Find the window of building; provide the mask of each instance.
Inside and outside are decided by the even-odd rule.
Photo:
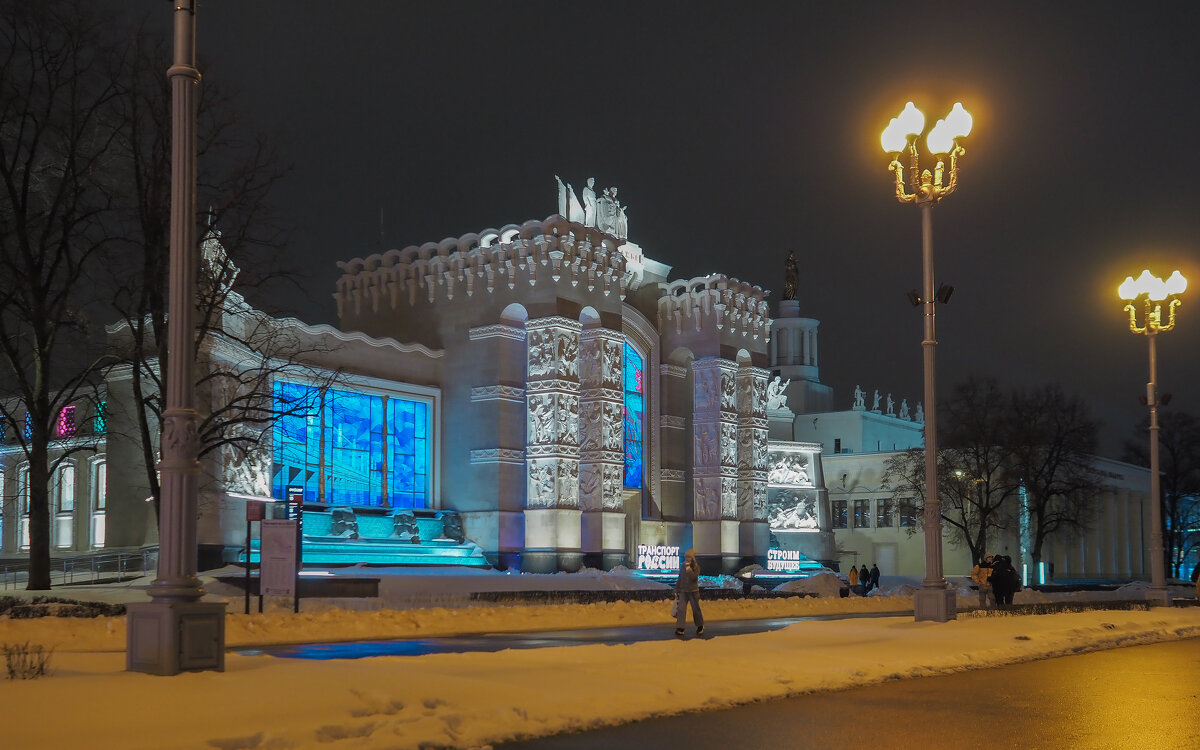
[[[75,497],[75,468],[73,464],[67,463],[59,468],[55,475],[53,491],[53,499],[57,513],[66,513],[74,511]]]
[[[644,421],[644,358],[626,341],[624,348],[624,429],[624,488],[640,489],[643,483]]]
[[[92,464],[92,479],[91,484],[92,500],[91,539],[93,548],[101,548],[105,546],[106,540],[106,517],[105,513],[106,501],[106,460],[98,460]]]
[[[28,515],[29,511],[29,473],[28,464],[23,464],[18,468],[17,479],[17,503],[19,515]]]
[[[107,401],[99,401],[96,406],[96,411],[93,420],[93,426],[94,432],[98,435],[106,434],[107,420]]]
[[[25,440],[31,439],[33,428],[32,415],[27,411],[25,415],[24,436]]]
[[[831,502],[832,518],[832,528],[837,529],[846,529],[848,520],[847,513],[847,500],[835,500]]]
[[[891,499],[878,499],[876,506],[876,522],[875,524],[877,528],[891,528],[895,526],[895,502]]]
[[[94,465],[92,486],[93,490],[93,510],[103,512],[106,508],[106,461],[99,461]]]
[[[58,437],[70,437],[74,436],[76,432],[75,415],[76,407],[73,405],[69,405],[62,408],[59,413],[56,428],[56,433]]]
[[[871,501],[867,498],[853,501],[854,524],[855,528],[871,528]]]
[[[16,493],[17,499],[18,523],[18,544],[21,551],[30,548],[29,489],[29,475],[28,464],[23,464],[18,468]]]
[[[899,501],[899,523],[901,527],[915,527],[917,524],[917,512],[914,500],[910,498],[904,498]]]
[[[430,491],[429,465],[431,460],[430,400],[417,398],[340,390],[321,391],[313,386],[278,381],[275,385],[275,408],[281,415],[276,421],[273,434],[273,496],[283,499],[289,487],[302,487],[305,502],[317,502],[323,477],[325,503],[339,505],[423,508],[428,506]]]

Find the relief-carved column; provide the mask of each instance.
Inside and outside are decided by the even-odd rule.
[[[708,569],[718,564],[713,558],[737,555],[737,467],[738,455],[736,377],[737,365],[729,360],[708,358],[693,362],[693,544],[698,556],[708,558]]]
[[[528,354],[526,392],[527,416],[526,454],[526,570],[570,569],[578,566],[580,554],[579,497],[580,413],[580,323],[571,319],[555,316],[528,321],[526,326]]]
[[[741,523],[739,544],[741,557],[765,557],[769,546],[769,526],[767,522],[767,494],[768,424],[766,412],[766,387],[770,371],[744,364],[737,372],[738,416],[738,486],[737,517]]]
[[[579,467],[579,506],[583,512],[582,531],[584,552],[594,554],[618,554],[624,551],[624,519],[622,494],[623,450],[623,397],[622,386],[624,337],[620,332],[604,328],[593,328],[581,332],[580,386],[581,443]],[[604,565],[602,558],[588,564]]]

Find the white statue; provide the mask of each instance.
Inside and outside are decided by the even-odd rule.
[[[889,392],[886,397],[887,411],[887,415],[891,416],[895,416],[894,400]]]
[[[920,401],[916,407],[916,411],[915,422],[923,424],[925,421],[923,405]]]
[[[899,415],[900,419],[908,420],[910,419],[909,406],[906,399],[902,399]]]
[[[767,410],[786,408],[786,397],[785,392],[790,380],[781,382],[781,376],[776,376],[767,386],[766,392]]]
[[[855,386],[853,409],[862,409],[865,407],[864,400],[865,394],[859,385]]]
[[[555,175],[559,191],[559,213],[571,221],[581,223],[585,222],[585,212],[574,192],[570,183],[564,184],[558,175]]]
[[[877,388],[873,395],[873,400],[872,411],[878,413],[880,410],[880,394]]]
[[[582,191],[584,211],[584,218],[583,222],[585,226],[592,227],[597,226],[596,221],[597,206],[594,188],[595,178],[590,176],[586,182],[586,186]]]

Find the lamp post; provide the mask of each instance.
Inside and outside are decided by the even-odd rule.
[[[1149,359],[1149,378],[1145,398],[1149,409],[1151,533],[1150,549],[1151,563],[1151,586],[1146,595],[1152,605],[1171,606],[1171,596],[1165,585],[1165,573],[1159,459],[1159,441],[1156,346],[1157,334],[1169,331],[1175,326],[1175,309],[1182,303],[1178,296],[1186,290],[1187,281],[1177,270],[1165,281],[1144,270],[1137,280],[1129,277],[1117,288],[1120,298],[1128,301],[1124,308],[1129,314],[1129,326],[1132,333],[1145,335],[1148,341]],[[1167,311],[1167,322],[1163,321],[1163,306]],[[1137,324],[1140,307],[1142,324]]]
[[[192,364],[196,254],[195,169],[196,154],[195,103],[200,74],[195,64],[195,0],[174,0],[174,61],[167,73],[172,89],[172,138],[168,342],[165,409],[162,417],[161,452],[160,544],[158,574],[147,590],[152,601],[127,605],[127,670],[172,676],[182,671],[224,669],[224,604],[200,602],[205,592],[197,576],[198,439]]]
[[[955,595],[943,576],[942,530],[937,471],[936,372],[935,302],[949,299],[949,287],[935,291],[933,266],[931,214],[933,206],[957,188],[957,159],[966,152],[958,141],[971,132],[972,117],[956,102],[948,116],[937,122],[927,135],[927,146],[936,159],[934,171],[920,169],[916,142],[924,127],[924,115],[909,101],[898,118],[893,118],[881,137],[882,148],[893,157],[888,167],[895,175],[895,196],[902,203],[914,203],[921,209],[922,235],[923,295],[914,301],[924,305],[924,337],[922,343],[924,355],[925,451],[926,494],[924,512],[925,556],[925,575],[921,589],[914,595],[914,613],[916,621],[944,622],[956,618]],[[901,151],[907,151],[909,160],[906,192],[905,167],[900,160]],[[944,182],[946,169],[943,159],[947,154],[950,160],[948,182]]]

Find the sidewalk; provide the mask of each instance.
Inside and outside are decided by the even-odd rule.
[[[916,623],[902,585],[891,596],[705,601],[708,620],[860,613],[908,607],[905,615],[800,622],[771,632],[688,640],[326,661],[297,660],[227,653],[226,671],[156,677],[124,671],[124,618],[0,620],[0,644],[32,642],[54,646],[50,676],[32,681],[0,680],[0,716],[7,748],[86,747],[99,750],[299,748],[339,746],[355,748],[484,747],[489,743],[689,711],[717,709],[746,702],[1166,640],[1200,637],[1200,607],[1094,611],[1044,615],[993,616],[966,611],[948,623]],[[281,606],[263,615],[231,614],[227,619],[229,647],[262,644],[639,625],[673,628],[664,602],[621,602],[580,605],[500,605],[447,608],[350,610],[328,602],[312,602],[297,616]],[[50,705],[71,706],[49,722],[30,720]],[[1109,598],[1130,599],[1145,588],[1134,586]]]

